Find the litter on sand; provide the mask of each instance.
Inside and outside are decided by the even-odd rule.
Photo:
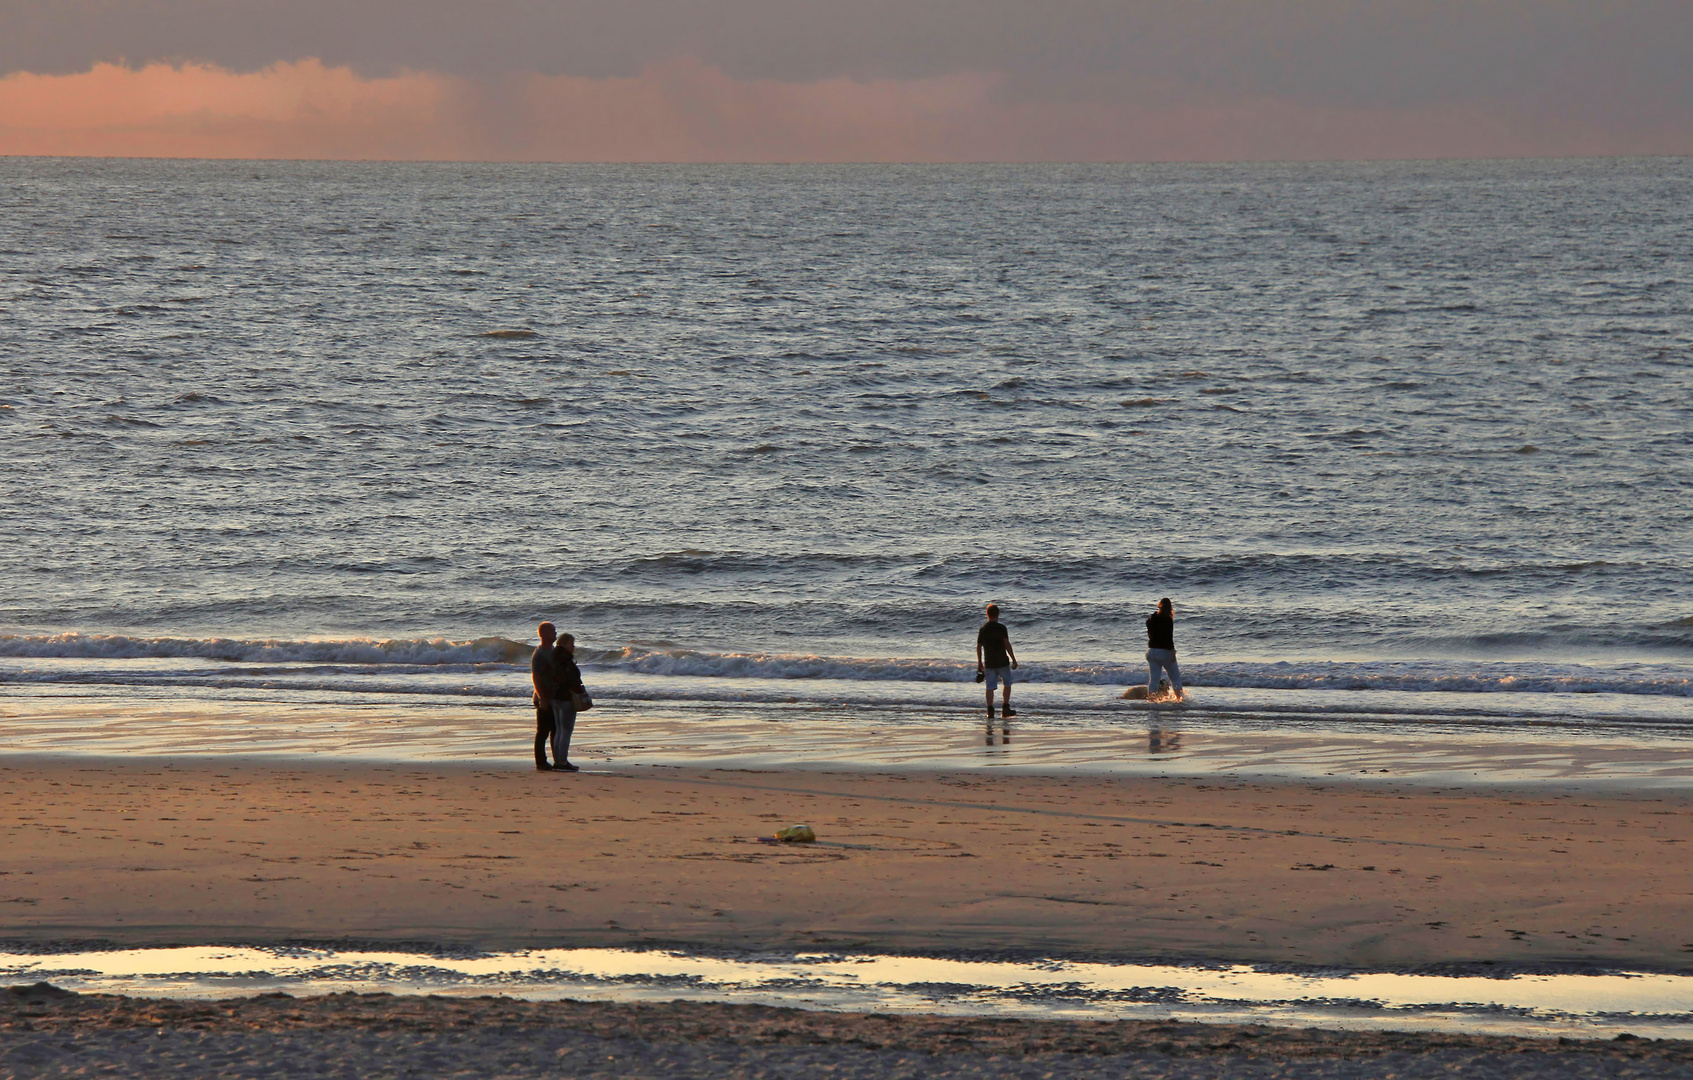
[[[813,829],[807,825],[792,825],[776,832],[773,839],[779,842],[788,842],[809,843],[816,841],[816,835]]]

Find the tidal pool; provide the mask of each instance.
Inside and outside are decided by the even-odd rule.
[[[1172,1019],[1299,1026],[1453,1031],[1528,1036],[1693,1038],[1693,976],[1642,972],[1454,974],[1267,970],[1245,965],[1116,964],[1066,960],[1014,961],[839,953],[726,956],[667,950],[569,949],[463,954],[300,947],[197,947],[0,954],[0,983],[48,982],[73,991],[202,999],[279,991],[305,996],[347,991],[458,995],[497,994],[530,999],[691,1000],[770,1004],[812,1009],[1080,1019]]]

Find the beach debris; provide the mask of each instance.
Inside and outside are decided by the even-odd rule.
[[[774,839],[779,842],[790,843],[808,843],[817,841],[815,831],[808,825],[791,825],[774,833]]]

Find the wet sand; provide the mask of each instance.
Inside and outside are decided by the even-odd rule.
[[[298,1000],[283,993],[213,1002],[180,1002],[75,994],[40,984],[0,992],[0,1076],[497,1076],[677,1077],[757,1076],[1054,1078],[1377,1077],[1647,1077],[1684,1075],[1693,1061],[1693,1043],[1625,1037],[1601,1042],[1402,1032],[1349,1032],[1155,1021],[1053,1021],[835,1013],[691,1002],[633,1004],[341,994]]]
[[[644,767],[569,775],[502,767],[379,766],[222,759],[11,759],[0,765],[0,823],[7,853],[0,871],[0,937],[23,943],[106,941],[129,945],[342,941],[451,943],[492,949],[673,943],[727,949],[837,949],[1276,962],[1365,967],[1559,963],[1693,971],[1693,936],[1685,919],[1693,893],[1693,799],[1644,796],[1128,777],[740,771]],[[757,837],[802,821],[818,830],[817,845],[771,845]]]
[[[1234,777],[1284,782],[1342,779],[1405,782],[1427,786],[1554,785],[1602,792],[1693,792],[1693,745],[1661,733],[1686,711],[1680,699],[1648,699],[1627,704],[1657,734],[1562,727],[1414,714],[1245,717],[1192,704],[1176,708],[1130,706],[1112,714],[1043,715],[1037,699],[1053,689],[1035,684],[1022,688],[1031,717],[984,726],[979,712],[959,709],[899,709],[896,719],[874,710],[845,726],[838,706],[648,701],[602,701],[578,735],[573,754],[586,766],[629,771],[644,766],[762,771],[1028,772],[1160,777]],[[136,701],[126,694],[101,699],[21,693],[0,698],[7,752],[51,757],[242,758],[286,765],[303,760],[433,768],[480,764],[505,768],[524,755],[524,714],[515,729],[509,701],[494,708],[452,702],[348,705],[324,701]]]

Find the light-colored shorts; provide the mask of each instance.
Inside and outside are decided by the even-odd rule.
[[[1003,682],[1008,688],[1012,684],[1011,667],[993,668],[985,668],[986,676],[986,690],[991,693]]]

